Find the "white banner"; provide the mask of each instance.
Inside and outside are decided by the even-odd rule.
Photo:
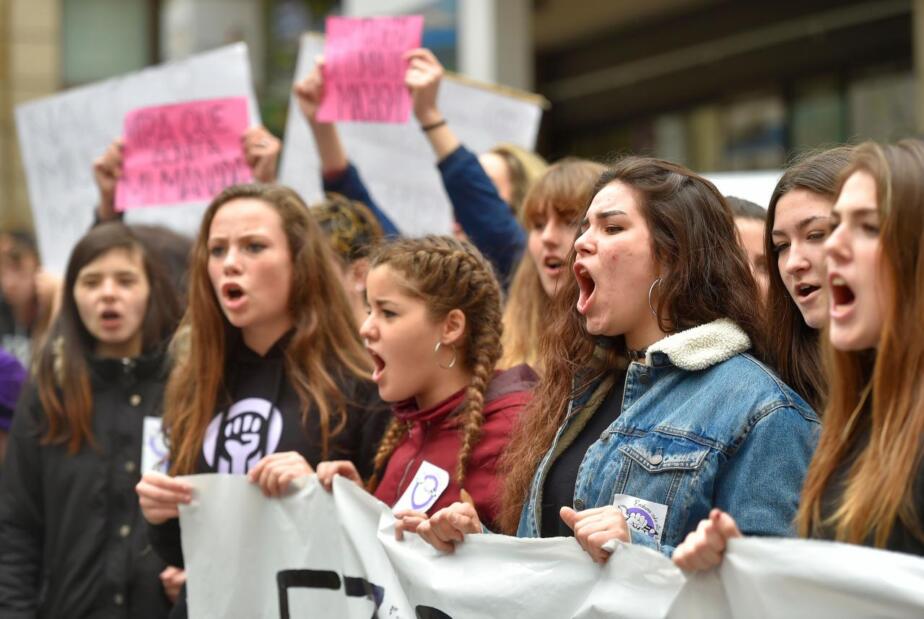
[[[126,113],[140,107],[205,99],[241,96],[248,97],[251,124],[260,124],[260,117],[253,89],[246,45],[239,43],[178,61],[86,86],[17,106],[16,124],[43,267],[62,275],[72,248],[91,226],[99,198],[92,172],[92,162],[123,132],[123,120]],[[128,223],[157,223],[193,236],[197,231],[205,205],[176,207],[153,207],[129,211],[125,218]]]
[[[604,567],[594,564],[572,538],[519,539],[498,535],[469,535],[453,554],[441,554],[411,534],[402,543],[394,540],[394,521],[388,508],[350,482],[336,478],[333,495],[324,491],[314,478],[305,478],[296,492],[282,499],[268,499],[242,476],[202,475],[187,478],[195,487],[192,505],[181,507],[183,546],[188,578],[190,618],[271,618],[310,617],[418,619],[646,617],[690,618],[753,617],[924,617],[924,558],[819,541],[755,539],[733,540],[720,571],[688,578],[666,558],[645,548],[621,544]]]
[[[372,197],[405,235],[414,236],[429,233],[450,233],[452,223],[451,206],[443,188],[433,152],[414,118],[405,124],[357,123],[339,123],[338,127],[349,158],[356,165]],[[538,97],[529,98],[504,94],[500,91],[476,86],[447,76],[440,85],[438,97],[439,108],[462,143],[476,154],[485,151],[502,142],[515,144],[530,150],[535,147],[542,111]],[[320,165],[311,131],[293,96],[290,100],[280,172],[280,182],[295,188],[309,204],[321,200],[323,195],[320,177]],[[323,37],[305,34],[302,38],[295,79],[304,78],[314,66],[316,56],[323,54]]]

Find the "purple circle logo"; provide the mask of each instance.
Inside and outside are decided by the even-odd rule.
[[[426,507],[437,498],[437,491],[439,484],[438,479],[433,474],[427,474],[424,478],[416,482],[411,493],[411,506],[413,510],[417,511]],[[418,502],[418,491],[422,494],[423,500]]]

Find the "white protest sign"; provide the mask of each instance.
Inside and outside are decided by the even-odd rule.
[[[702,175],[712,182],[722,195],[735,197],[751,201],[767,209],[771,196],[783,172],[772,170],[763,170],[765,171],[706,173]]]
[[[451,206],[443,188],[433,152],[414,118],[406,124],[340,123],[338,127],[349,158],[357,167],[373,198],[405,235],[414,236],[430,233],[449,233],[452,222]],[[535,147],[542,111],[537,98],[511,96],[447,76],[441,83],[438,98],[439,109],[463,144],[475,153],[483,152],[500,143],[512,143],[530,150]],[[320,165],[311,131],[293,96],[289,104],[279,182],[295,188],[309,204],[323,198],[320,174]],[[294,79],[302,79],[314,66],[316,57],[323,54],[323,38],[317,35],[304,35],[302,41]]]
[[[490,617],[579,618],[606,617],[730,618],[735,617],[924,617],[924,558],[829,542],[751,538],[732,540],[720,570],[688,578],[663,555],[643,547],[619,543],[605,566],[595,565],[573,538],[518,539],[500,535],[471,535],[449,555],[440,553],[409,533],[401,543],[394,539],[394,520],[390,509],[344,478],[335,478],[333,494],[325,492],[314,478],[302,478],[298,491],[282,499],[268,499],[243,476],[203,475],[188,477],[194,488],[193,503],[180,509],[191,618],[234,617],[285,619],[306,616],[366,619],[371,616],[407,619],[418,617],[462,619]]]
[[[253,89],[246,45],[239,43],[178,61],[79,88],[18,106],[16,110],[17,129],[40,252],[44,266],[52,272],[63,273],[72,247],[91,226],[98,193],[92,174],[92,163],[122,131],[124,114],[141,107],[203,99],[242,96],[248,97],[251,124],[259,124],[260,118]],[[195,234],[206,204],[179,208],[155,206],[126,213],[125,222],[162,224],[187,234]]]

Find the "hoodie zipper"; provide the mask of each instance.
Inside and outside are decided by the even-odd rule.
[[[397,502],[400,498],[402,493],[401,490],[412,466],[420,455],[426,442],[426,438],[430,423],[428,420],[421,423],[421,431],[422,435],[416,452],[406,465],[401,478],[396,488],[396,495],[394,501]],[[408,433],[413,430],[413,427]]]

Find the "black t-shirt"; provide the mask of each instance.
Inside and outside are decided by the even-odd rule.
[[[541,537],[573,536],[573,532],[561,519],[559,514],[561,506],[572,506],[578,470],[588,449],[620,415],[625,383],[625,370],[616,379],[614,386],[575,439],[551,465],[544,482],[541,509]]]
[[[833,514],[839,506],[841,497],[844,491],[850,468],[870,441],[870,429],[869,410],[861,414],[864,420],[845,456],[835,470],[821,498],[821,514],[822,522]],[[911,531],[900,519],[896,519],[885,548],[888,550],[924,556],[924,542]],[[924,459],[919,463],[916,476],[911,485],[919,529],[924,530]],[[835,536],[835,528],[831,526],[821,526],[817,538],[833,540]],[[865,541],[863,545],[874,546],[874,540],[870,538]]]

